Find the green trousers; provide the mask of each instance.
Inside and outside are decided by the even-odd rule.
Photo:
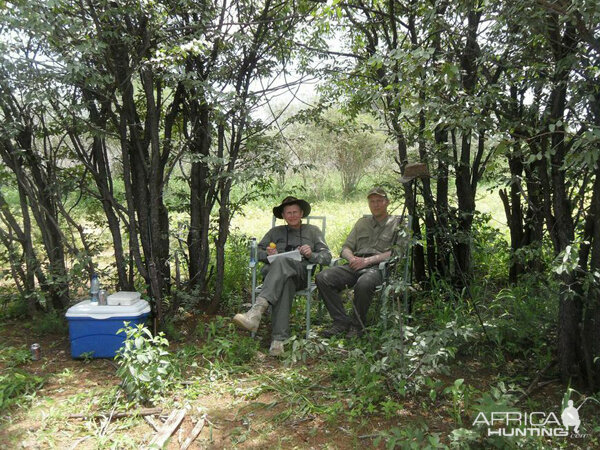
[[[270,264],[265,264],[262,270],[263,278],[263,285],[262,290],[259,296],[264,298],[268,301],[272,308],[272,340],[284,340],[288,338],[290,334],[289,329],[289,318],[293,299],[297,290],[305,288],[307,283],[307,271],[306,267],[308,263],[303,258],[303,261],[296,261],[289,258],[277,258]]]

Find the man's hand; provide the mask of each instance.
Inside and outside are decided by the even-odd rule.
[[[349,260],[349,264],[350,268],[356,271],[360,270],[368,266],[369,265],[367,262],[367,258],[354,256]]]
[[[298,249],[302,256],[309,260],[312,255],[312,250],[310,246],[305,244],[299,247],[298,248]]]

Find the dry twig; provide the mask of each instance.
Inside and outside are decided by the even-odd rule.
[[[186,450],[193,442],[201,432],[206,422],[206,415],[204,415],[198,422],[188,435],[181,446],[179,450]]]
[[[161,408],[143,408],[143,409],[132,411],[119,412],[112,414],[111,418],[114,419],[120,418],[140,415],[141,416],[161,414],[162,410]],[[72,414],[67,417],[73,419],[95,419],[104,418],[108,415],[105,413],[97,413],[93,414]]]
[[[148,445],[148,448],[162,448],[168,439],[174,432],[183,420],[186,414],[186,409],[177,409],[172,411],[167,420],[164,424],[159,433],[155,435],[155,436]]]
[[[555,380],[551,380],[550,382],[539,383],[540,378],[551,368],[558,362],[553,359],[546,367],[539,371],[533,380],[523,394],[517,399],[516,404],[520,403],[522,401],[527,397],[537,388],[539,388],[548,384]]]

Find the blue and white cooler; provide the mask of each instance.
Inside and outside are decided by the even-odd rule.
[[[150,307],[147,301],[140,298],[140,294],[136,292],[126,292],[122,291],[108,296],[106,305],[99,305],[87,299],[67,309],[66,317],[68,321],[72,358],[78,358],[84,356],[96,358],[113,358],[126,339],[124,333],[117,334],[118,330],[124,327],[124,322],[129,322],[131,326],[145,323],[150,315]]]

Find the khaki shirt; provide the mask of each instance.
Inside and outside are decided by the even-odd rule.
[[[258,261],[267,262],[267,257],[266,248],[272,241],[276,244],[278,253],[282,253],[306,244],[310,245],[312,252],[311,258],[307,262],[311,263],[327,265],[331,262],[331,253],[326,243],[323,235],[321,231],[317,226],[309,224],[302,224],[299,229],[293,229],[285,225],[278,226],[271,228],[258,244]],[[306,261],[304,257],[302,261]]]
[[[369,256],[385,252],[391,249],[394,242],[398,226],[400,222],[400,217],[389,215],[379,223],[373,216],[360,218],[354,226],[343,245],[342,249],[345,247],[350,249],[355,256]]]

